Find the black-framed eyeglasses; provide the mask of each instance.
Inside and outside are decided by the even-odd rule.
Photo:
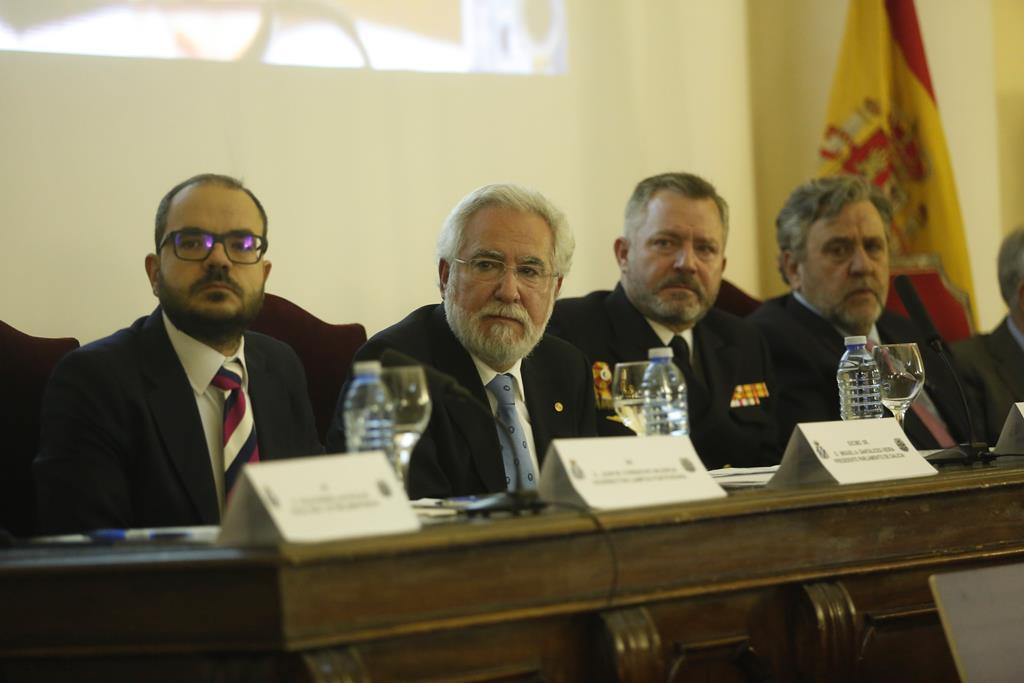
[[[260,261],[268,246],[267,240],[263,237],[247,231],[238,230],[219,235],[195,228],[186,228],[168,233],[160,244],[161,250],[169,241],[177,258],[188,261],[203,261],[208,257],[217,243],[221,243],[229,260],[237,264],[254,264]]]
[[[476,257],[467,260],[455,257],[454,261],[467,267],[468,273],[474,280],[485,283],[495,283],[503,279],[510,266],[503,261],[482,257]],[[511,267],[512,271],[519,282],[529,288],[541,290],[545,289],[550,283],[555,274],[548,272],[543,265],[526,263],[521,263]]]

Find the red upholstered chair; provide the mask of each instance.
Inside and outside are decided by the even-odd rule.
[[[323,321],[286,299],[269,293],[265,297],[263,308],[250,328],[254,330],[288,343],[296,352],[303,364],[308,384],[308,390],[321,442],[325,438],[343,382],[347,376],[354,354],[367,340],[365,329],[361,324],[331,324]]]
[[[0,385],[4,388],[0,400],[0,427],[5,435],[4,449],[0,456],[0,527],[17,536],[29,536],[35,533],[36,508],[32,464],[39,446],[41,400],[52,369],[61,357],[80,346],[75,338],[40,338],[25,334],[0,321]]]
[[[890,266],[890,286],[886,305],[886,309],[907,316],[906,310],[892,286],[892,279],[899,275],[908,275],[939,333],[948,344],[973,335],[973,322],[969,298],[966,293],[952,285],[946,276],[937,257],[930,255],[915,256],[894,258]]]
[[[760,307],[762,301],[748,294],[727,280],[723,279],[720,288],[718,296],[714,304],[715,307],[738,316],[744,317],[752,313]]]

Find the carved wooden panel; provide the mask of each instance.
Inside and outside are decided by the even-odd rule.
[[[848,593],[841,583],[820,582],[803,585],[786,586],[771,592],[753,614],[751,629],[755,651],[762,653],[770,664],[774,680],[795,681],[828,681],[838,683],[857,680],[858,660],[862,634],[862,621]]]
[[[358,651],[354,648],[332,648],[305,652],[300,655],[302,683],[370,683],[371,679],[364,667]]]
[[[605,643],[610,662],[610,674],[615,675],[607,679],[623,683],[652,683],[664,681],[664,657],[661,638],[656,625],[645,608],[638,607],[604,612],[601,617],[605,630]]]

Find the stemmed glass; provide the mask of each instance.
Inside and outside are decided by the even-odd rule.
[[[411,452],[428,424],[431,413],[431,404],[425,374],[421,366],[396,366],[383,368],[381,376],[395,403],[395,415],[393,431],[396,456],[396,470],[404,485],[406,485]]]
[[[623,424],[639,435],[645,434],[642,411],[643,398],[641,387],[644,375],[651,361],[638,361],[631,362],[617,363],[614,368],[612,386],[613,407],[618,416],[622,419]]]
[[[873,353],[880,375],[881,402],[896,418],[901,429],[903,428],[905,413],[919,393],[925,382],[925,373],[922,359],[916,343],[878,345],[874,347]]]

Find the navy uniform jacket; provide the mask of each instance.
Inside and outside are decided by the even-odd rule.
[[[412,453],[407,485],[410,498],[459,496],[506,491],[506,477],[495,423],[482,382],[473,360],[450,329],[441,303],[418,308],[401,321],[373,336],[356,354],[355,360],[379,359],[386,350],[393,349],[447,375],[458,383],[458,387],[444,386],[428,378],[432,404],[430,423]],[[537,456],[541,464],[552,439],[596,435],[592,394],[589,389],[589,370],[585,360],[575,348],[559,339],[546,335],[522,363],[523,392],[530,418]],[[328,452],[345,450],[343,407],[345,392],[343,388],[327,438]]]
[[[142,527],[219,524],[219,509],[210,457],[193,390],[168,337],[159,307],[153,314],[116,333],[69,353],[55,368],[44,395],[41,417],[41,446],[33,466],[38,495],[40,532],[50,534],[113,527]],[[322,453],[300,361],[289,345],[252,331],[244,334],[249,390],[261,461]]]
[[[840,420],[836,377],[839,361],[845,349],[842,336],[833,325],[790,295],[784,295],[765,302],[747,319],[761,329],[770,347],[778,379],[778,407],[779,431],[784,445],[797,423]],[[917,343],[925,365],[926,383],[925,387],[954,438],[960,441],[966,440],[966,419],[960,406],[955,381],[941,358],[927,346],[911,320],[884,310],[876,324],[882,343]],[[912,411],[907,411],[904,430],[917,448],[930,449],[939,447],[931,434]]]
[[[702,372],[709,394],[706,412],[690,415],[690,436],[696,450],[707,468],[759,466],[777,464],[780,456],[774,412],[774,377],[766,344],[757,330],[740,318],[713,308],[693,327],[695,369]],[[548,331],[569,341],[582,350],[592,364],[592,378],[598,401],[598,430],[603,435],[627,435],[633,433],[620,423],[609,419],[615,415],[610,402],[610,373],[616,363],[647,359],[648,348],[664,345],[629,299],[619,284],[614,291],[595,291],[583,297],[557,301]]]
[[[1024,351],[1011,333],[1006,318],[991,334],[973,336],[954,344],[952,351],[972,407],[979,436],[983,437],[988,444],[993,445],[997,442],[1006,418],[1014,403],[1024,401]]]

